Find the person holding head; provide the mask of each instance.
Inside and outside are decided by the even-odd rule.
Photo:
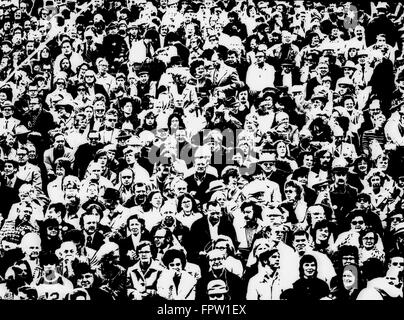
[[[155,260],[156,254],[156,248],[150,241],[141,241],[136,248],[136,253],[139,258],[138,262],[127,270],[127,295],[130,300],[148,300],[154,298],[157,293],[157,282],[164,268],[160,263]]]
[[[259,262],[261,266],[257,274],[250,279],[248,283],[246,299],[249,300],[279,300],[282,291],[281,284],[278,271],[279,267],[280,260],[280,256],[279,251],[275,248],[267,249],[259,254]]]
[[[21,260],[16,262],[6,270],[4,277],[5,281],[0,284],[0,298],[3,300],[18,300],[19,290],[25,286],[29,286],[32,282],[32,275],[29,268],[28,263]]]
[[[184,252],[178,249],[173,248],[166,251],[162,259],[162,261],[167,269],[162,272],[157,282],[157,295],[167,300],[195,300],[195,293],[197,280],[184,269],[186,264],[186,258]]]
[[[88,294],[90,296],[90,300],[97,301],[113,301],[112,296],[108,294],[105,290],[100,289],[97,283],[97,280],[95,276],[95,271],[86,263],[81,262],[75,266],[74,271],[75,275],[75,279],[74,283],[76,288],[80,288],[85,290]]]
[[[51,253],[43,253],[40,257],[40,264],[43,269],[43,274],[40,278],[33,282],[34,287],[38,291],[38,295],[39,299],[50,300],[64,300],[67,295],[73,291],[73,285],[70,280],[69,280],[58,273],[57,268],[59,261],[56,255]]]
[[[124,299],[126,291],[126,270],[119,263],[120,259],[119,250],[119,244],[112,242],[105,242],[98,250],[95,256],[96,265],[95,269],[95,273],[96,277],[100,280],[100,289],[104,290],[111,296],[113,300],[120,300]]]

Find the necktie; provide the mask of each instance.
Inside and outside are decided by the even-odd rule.
[[[90,236],[87,237],[87,242],[86,246],[89,247],[91,247],[92,243],[92,237]]]
[[[5,130],[8,130],[8,120],[5,120]]]

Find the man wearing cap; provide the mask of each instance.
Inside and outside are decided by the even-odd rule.
[[[103,49],[101,44],[94,41],[95,39],[95,35],[92,29],[88,28],[84,33],[84,38],[83,43],[79,45],[78,49],[78,53],[82,55],[83,59],[88,63],[91,63],[99,58]]]
[[[118,32],[118,27],[116,22],[112,22],[106,27],[107,35],[104,36],[102,44],[104,49],[103,56],[105,57],[109,64],[112,72],[115,73],[120,65],[124,62],[124,58],[127,57],[128,52],[128,48],[125,40]]]
[[[21,121],[13,117],[14,113],[14,105],[9,101],[5,101],[0,107],[1,108],[1,112],[3,116],[0,120],[0,129],[6,130],[9,131],[14,131],[16,126],[20,124]]]
[[[208,299],[212,301],[220,300],[225,301],[229,300],[228,292],[228,288],[225,282],[224,281],[219,279],[215,279],[210,281],[207,286],[207,291]]]

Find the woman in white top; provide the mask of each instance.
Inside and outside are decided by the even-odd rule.
[[[143,213],[142,217],[145,221],[145,225],[147,230],[149,231],[162,220],[162,216],[160,210],[163,204],[163,197],[160,191],[159,190],[155,190],[150,192],[147,199],[145,204],[143,207]]]

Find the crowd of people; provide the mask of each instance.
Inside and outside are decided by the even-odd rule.
[[[197,300],[394,300],[403,298],[404,253],[404,4],[395,1],[379,2],[224,0],[83,0],[73,1],[9,0],[0,2],[0,296],[1,300]]]

